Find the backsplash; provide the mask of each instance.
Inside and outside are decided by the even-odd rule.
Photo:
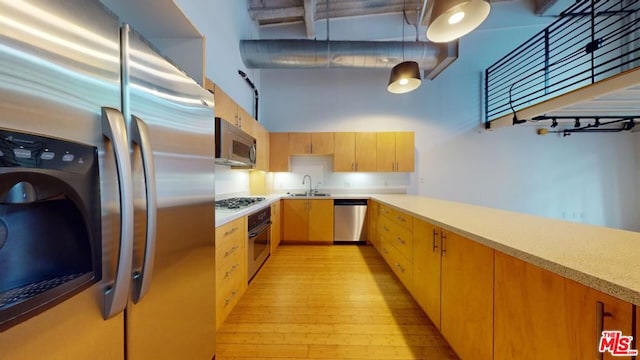
[[[215,164],[215,193],[216,197],[220,196],[227,197],[224,195],[247,195],[249,192],[249,171],[240,169],[236,170],[232,170],[229,166]]]
[[[381,193],[405,193],[410,184],[410,174],[406,173],[351,173],[333,172],[333,156],[291,156],[291,172],[285,173],[273,173],[268,178],[268,187],[275,193],[285,193],[289,191],[299,192],[309,188],[308,181],[304,186],[302,183],[304,175],[308,174],[312,179],[312,183],[314,187],[320,182],[317,188],[321,192],[344,193],[374,192]]]

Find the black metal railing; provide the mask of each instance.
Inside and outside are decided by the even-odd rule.
[[[490,121],[512,113],[514,123],[520,122],[515,114],[519,110],[640,66],[640,0],[589,0],[578,2],[563,12],[556,21],[495,63],[485,71],[485,120],[488,128]]]

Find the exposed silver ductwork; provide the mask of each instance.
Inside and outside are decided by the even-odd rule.
[[[417,62],[424,73],[426,79],[433,79],[452,62],[457,58],[457,42],[438,44],[426,42],[374,41],[328,41],[306,40],[240,40],[240,47],[241,56],[245,65],[249,68],[368,68],[390,69],[404,60]]]

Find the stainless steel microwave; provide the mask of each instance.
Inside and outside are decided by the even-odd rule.
[[[256,139],[221,118],[215,117],[215,162],[219,164],[228,165],[235,167],[251,169],[255,167],[256,159]]]

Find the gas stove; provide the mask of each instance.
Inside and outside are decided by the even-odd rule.
[[[216,210],[237,210],[245,208],[256,204],[260,202],[265,200],[265,197],[235,197],[230,199],[219,200],[215,201],[215,206]]]

